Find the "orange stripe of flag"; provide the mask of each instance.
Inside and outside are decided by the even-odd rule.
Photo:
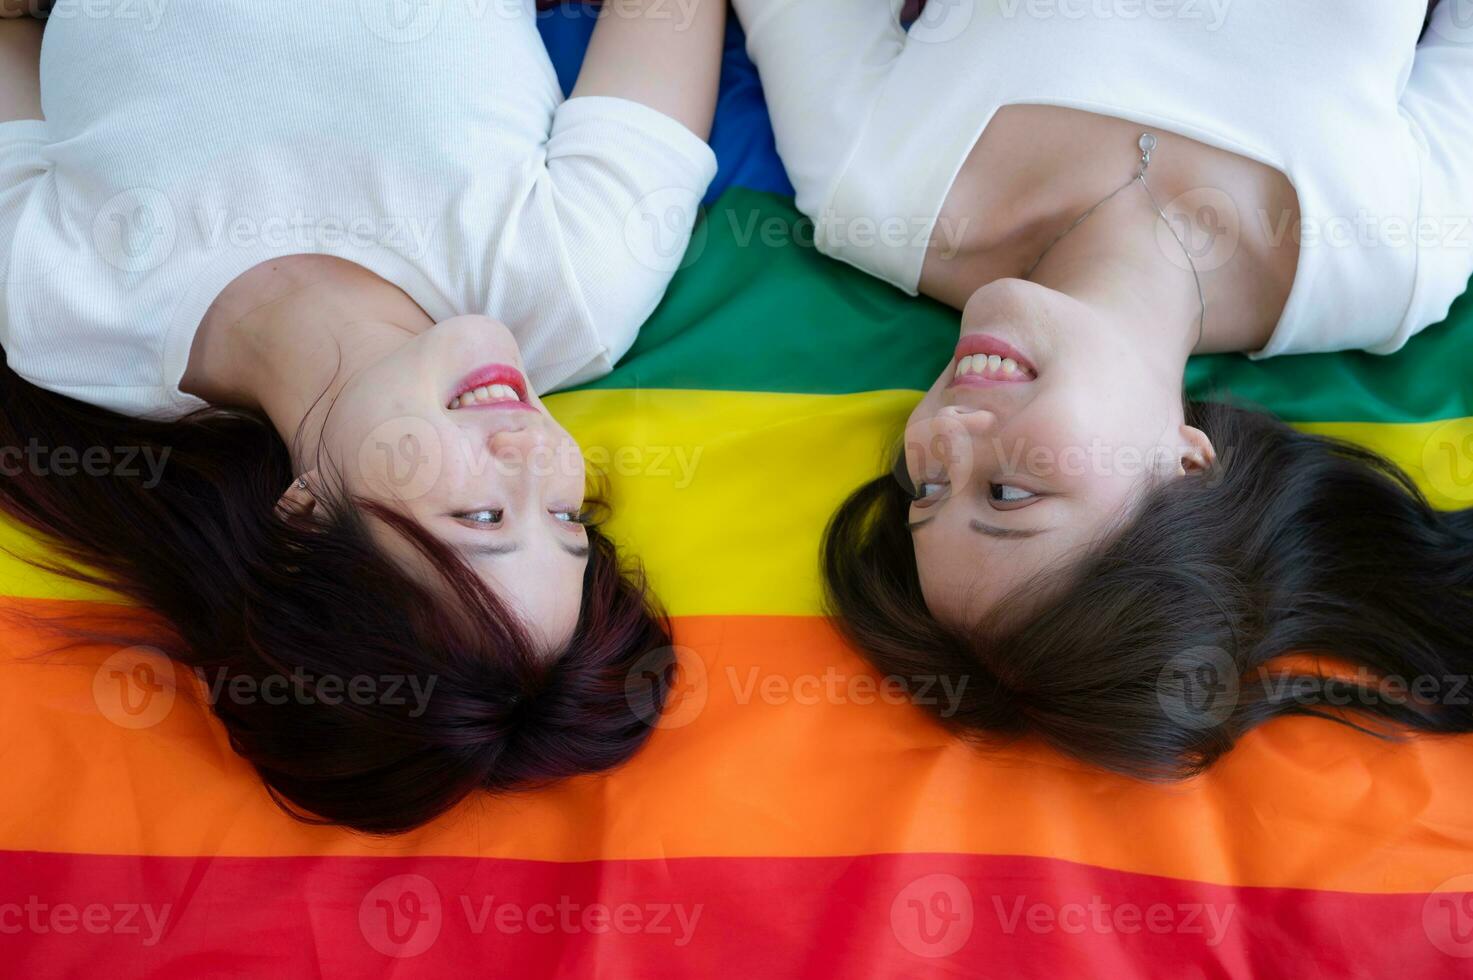
[[[498,799],[479,794],[440,822],[398,839],[377,840],[292,822],[273,806],[252,771],[229,749],[219,726],[186,685],[145,705],[135,665],[108,649],[82,648],[36,660],[45,649],[34,630],[7,629],[0,658],[0,711],[13,741],[2,750],[8,789],[0,806],[0,849],[163,855],[456,855],[564,861],[710,856],[824,856],[875,853],[959,852],[1030,855],[1220,884],[1303,887],[1375,893],[1431,890],[1453,873],[1473,871],[1473,786],[1448,774],[1470,771],[1473,741],[1465,738],[1386,743],[1326,722],[1288,719],[1257,732],[1205,777],[1178,785],[1151,785],[1088,770],[1033,743],[985,751],[957,741],[911,705],[900,703],[820,619],[807,617],[696,617],[676,621],[688,670],[660,730],[636,760],[611,776],[577,779],[546,790]],[[89,608],[84,604],[6,600],[4,608],[35,613]]]

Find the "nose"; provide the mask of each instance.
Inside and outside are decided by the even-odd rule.
[[[571,493],[574,485],[581,490],[585,477],[584,462],[576,444],[564,437],[556,426],[544,424],[535,416],[526,412],[526,420],[519,418],[515,424],[492,433],[486,439],[497,473],[507,480],[506,487],[510,491],[512,483],[529,492],[533,486],[542,486],[545,493]]]
[[[981,440],[997,424],[997,416],[990,411],[959,406],[945,406],[933,417],[907,427],[905,447],[906,469],[913,479],[921,479],[914,474],[924,473],[938,465],[943,466],[955,485],[963,485],[970,481],[975,461],[983,450]]]
[[[550,443],[544,426],[536,424],[529,413],[518,413],[508,419],[487,437],[487,444],[492,453],[498,455],[525,456],[545,447]]]
[[[998,420],[996,414],[984,409],[975,409],[957,405],[952,405],[943,408],[940,413],[942,418],[959,424],[969,433],[974,435],[985,434],[996,426]]]

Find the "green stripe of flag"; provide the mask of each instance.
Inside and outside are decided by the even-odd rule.
[[[823,257],[812,246],[812,226],[785,197],[735,188],[722,196],[700,223],[681,271],[630,353],[612,374],[589,388],[655,388],[833,394],[929,386],[947,362],[957,335],[958,313],[930,300],[913,298],[845,264]],[[1299,422],[1419,422],[1473,415],[1473,301],[1465,294],[1446,323],[1428,329],[1395,355],[1386,357],[1357,353],[1291,356],[1255,363],[1238,354],[1195,358],[1188,370],[1189,391],[1196,397],[1229,396]]]

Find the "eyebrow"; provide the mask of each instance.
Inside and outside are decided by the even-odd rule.
[[[520,550],[520,545],[514,541],[506,544],[490,545],[456,546],[456,550],[464,556],[470,558],[506,555]]]
[[[1029,529],[1011,529],[987,524],[979,520],[972,520],[969,526],[972,531],[985,536],[1002,539],[1023,539],[1035,537],[1048,532],[1049,528]],[[932,516],[921,520],[909,523],[907,528],[912,532],[923,526],[932,522],[936,518]]]

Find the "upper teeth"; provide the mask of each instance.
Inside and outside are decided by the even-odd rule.
[[[520,397],[515,388],[505,384],[495,384],[488,386],[481,386],[455,397],[449,404],[449,409],[455,409],[482,402],[519,401]]]
[[[1031,376],[1027,369],[1021,368],[1013,358],[995,355],[976,354],[963,357],[959,362],[956,373],[960,375],[967,374],[989,374],[1006,378]]]

